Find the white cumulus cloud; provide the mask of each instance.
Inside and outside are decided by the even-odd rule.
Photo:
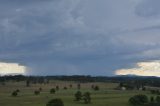
[[[25,66],[23,66],[17,63],[10,63],[0,62],[0,75],[4,75],[13,74],[25,74],[25,73],[27,69],[27,67]]]
[[[115,74],[118,75],[132,75],[147,76],[155,76],[160,77],[160,61],[150,61],[148,62],[141,62],[137,63],[135,68],[125,69],[116,70]]]

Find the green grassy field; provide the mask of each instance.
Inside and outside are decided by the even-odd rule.
[[[74,95],[77,90],[77,84],[73,82],[69,82],[53,81],[49,83],[51,84],[43,85],[45,84],[39,85],[41,84],[31,85],[31,87],[27,87],[25,86],[25,82],[7,82],[5,86],[0,85],[0,106],[46,106],[46,104],[50,99],[57,98],[61,98],[63,101],[65,106],[86,106],[84,105],[91,106],[129,106],[128,99],[132,96],[136,94],[147,94],[149,97],[150,93],[149,92],[139,91],[122,91],[114,90],[112,89],[119,85],[115,83],[89,83],[81,84],[81,90],[79,90],[83,92],[88,91],[91,93],[91,99],[92,97],[91,104],[84,104],[82,100],[82,102],[78,102],[74,101]],[[60,86],[60,90],[55,93],[57,94],[50,94],[49,91],[51,88],[55,88],[56,84]],[[17,90],[15,89],[20,89],[20,92],[18,96],[16,97],[12,97],[11,95],[12,91]],[[93,84],[97,85],[101,88],[100,89],[99,91],[94,91],[91,89],[91,85]],[[42,93],[41,91],[40,95],[34,95],[34,91],[38,89],[39,89],[40,86],[42,89]],[[62,87],[67,86],[68,88],[67,90],[62,89],[64,88]],[[71,88],[69,88],[69,86],[71,84],[74,86]]]

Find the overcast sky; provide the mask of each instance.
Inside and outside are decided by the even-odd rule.
[[[160,56],[160,0],[0,0],[0,61],[3,63],[12,63],[27,67],[25,74],[40,75],[73,75],[77,74],[110,76],[115,74],[117,70],[132,68],[137,67],[136,64],[143,62],[152,63],[156,60],[156,65],[160,66],[159,60]]]

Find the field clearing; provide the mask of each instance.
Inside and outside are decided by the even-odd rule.
[[[83,92],[89,91],[91,94],[91,99],[92,97],[91,104],[84,104],[83,101],[81,102],[74,101],[74,94],[78,91],[77,88],[77,83],[65,81],[51,81],[50,83],[45,85],[43,84],[32,84],[31,87],[26,87],[25,82],[7,82],[5,86],[1,85],[0,86],[0,106],[46,106],[46,104],[50,99],[57,98],[61,98],[63,101],[65,106],[86,106],[84,105],[91,106],[129,106],[128,99],[132,96],[136,94],[147,94],[148,96],[151,95],[149,92],[145,91],[126,91],[114,90],[115,87],[119,85],[116,83],[83,83],[82,82],[80,91]],[[50,92],[49,92],[51,88],[55,88],[55,87],[57,84],[60,88],[60,90],[55,93],[57,94],[50,94]],[[15,89],[19,89],[20,91],[19,95],[16,97],[12,97],[11,95],[12,91],[17,90]],[[92,84],[97,85],[101,88],[100,89],[99,91],[95,91],[91,89],[91,86]],[[42,93],[41,91],[40,95],[34,95],[34,91],[39,89],[41,87],[42,89]],[[63,89],[64,85],[65,86],[69,88],[66,90]],[[71,83],[73,87],[71,89],[69,86]]]

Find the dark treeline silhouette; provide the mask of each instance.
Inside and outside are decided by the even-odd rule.
[[[115,76],[111,77],[97,76],[89,76],[81,75],[65,76],[29,76],[17,75],[11,76],[13,75],[10,75],[6,76],[0,76],[0,82],[3,83],[7,81],[11,81],[9,80],[16,81],[29,81],[31,83],[37,84],[35,83],[45,84],[49,83],[50,80],[54,80],[69,81],[75,81],[80,83],[91,82],[105,82],[122,83],[128,83],[136,85],[147,85],[151,86],[160,87],[160,78],[158,77],[148,77],[132,76]]]

